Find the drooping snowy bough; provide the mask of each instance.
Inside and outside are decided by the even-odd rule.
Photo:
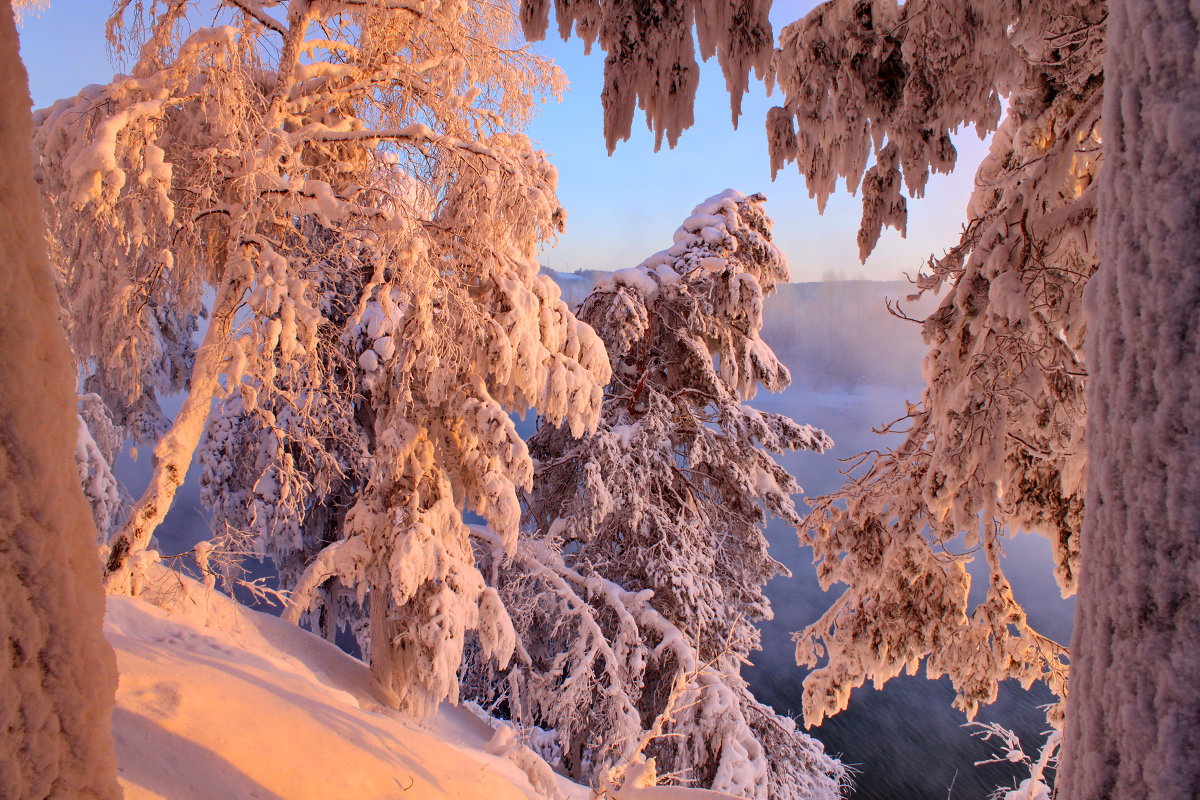
[[[955,160],[948,133],[963,123],[990,131],[1000,116],[1000,96],[1007,97],[1007,111],[979,173],[961,240],[917,280],[921,292],[950,288],[937,311],[922,323],[931,350],[923,365],[929,388],[894,427],[907,426],[903,442],[887,453],[863,456],[860,473],[834,494],[818,499],[806,524],[823,586],[843,582],[849,587],[822,618],[798,635],[797,660],[820,667],[806,679],[805,716],[811,723],[846,706],[850,690],[871,678],[879,684],[926,659],[929,675],[949,674],[957,690],[956,704],[970,715],[994,698],[1001,679],[1044,680],[1061,698],[1066,690],[1066,651],[1030,627],[1001,566],[1003,536],[1017,530],[1038,531],[1053,544],[1056,576],[1064,594],[1075,591],[1083,501],[1085,389],[1083,287],[1096,267],[1094,179],[1101,160],[1099,123],[1105,6],[1101,3],[947,4],[916,1],[898,7],[892,2],[830,2],[783,32],[774,68],[788,101],[768,122],[773,161],[795,160],[819,198],[827,198],[839,176],[863,185],[864,215],[859,240],[865,258],[885,224],[903,229],[906,209],[900,185],[919,195],[930,171],[949,171]],[[966,563],[978,554],[986,560],[989,578],[984,601],[970,609]]]
[[[597,40],[606,53],[602,99],[604,110],[604,135],[610,154],[618,141],[629,138],[636,108],[642,109],[660,147],[664,135],[672,148],[682,132],[694,123],[693,106],[699,78],[697,47],[702,58],[718,57],[731,97],[733,122],[737,124],[742,99],[752,72],[764,79],[768,74],[774,36],[768,16],[772,0],[557,0],[554,4],[558,30],[564,41],[575,31],[589,50]],[[550,0],[521,0],[521,16],[525,34],[532,40],[543,39],[549,26]]]
[[[229,2],[219,3],[219,27],[195,27],[186,4],[119,3],[110,29],[116,42],[141,42],[134,72],[42,111],[37,138],[40,172],[76,355],[92,387],[135,438],[155,444],[152,482],[109,545],[109,588],[129,591],[136,559],[165,515],[206,429],[204,493],[224,536],[277,559],[297,617],[311,609],[334,629],[338,611],[369,636],[372,667],[400,704],[419,713],[454,695],[465,630],[493,620],[498,609],[476,569],[461,513],[472,507],[513,546],[520,515],[516,491],[529,486],[533,466],[507,415],[532,408],[582,434],[595,421],[608,369],[601,342],[568,312],[551,281],[537,275],[536,246],[562,227],[554,170],[518,131],[543,96],[556,92],[561,79],[549,63],[518,46],[512,10],[489,3]],[[168,425],[155,405],[163,392],[186,386],[184,407]],[[192,351],[189,336],[207,316],[203,343]],[[214,400],[222,410],[208,426]]]
[[[782,254],[772,243],[762,197],[728,191],[701,204],[676,233],[674,246],[600,283],[578,312],[604,339],[613,369],[597,433],[585,435],[546,423],[530,442],[539,467],[527,505],[533,530],[510,560],[494,545],[491,577],[513,618],[521,650],[502,682],[484,665],[472,677],[483,702],[503,705],[515,721],[556,730],[564,766],[574,775],[600,785],[618,778],[639,757],[654,757],[658,775],[751,798],[836,798],[844,771],[818,744],[753,697],[740,673],[741,665],[760,644],[756,621],[771,617],[764,584],[785,569],[768,555],[763,526],[768,512],[797,527],[801,521],[790,496],[800,488],[769,454],[798,449],[823,450],[833,444],[822,431],[746,406],[760,385],[778,392],[791,378],[760,337],[763,298],[788,274]]]
[[[865,455],[854,478],[841,491],[817,501],[803,540],[814,547],[822,583],[849,586],[830,611],[798,636],[797,659],[818,668],[806,681],[805,716],[811,724],[845,706],[852,688],[871,678],[880,683],[927,660],[929,674],[949,674],[957,689],[956,703],[969,714],[994,698],[1000,679],[1043,680],[1061,696],[1066,692],[1066,649],[1031,629],[1001,567],[1003,536],[1018,529],[1038,531],[1053,544],[1056,577],[1065,594],[1076,589],[1086,463],[1083,289],[1097,265],[1095,179],[1102,161],[1100,111],[1107,3],[1097,0],[975,3],[968,0],[832,0],[781,31],[766,77],[785,97],[765,120],[773,170],[794,162],[821,206],[841,179],[864,195],[859,250],[865,259],[885,226],[906,229],[906,196],[921,196],[931,172],[950,172],[957,157],[949,134],[966,125],[994,134],[991,151],[981,168],[961,239],[917,280],[920,292],[950,288],[938,310],[922,323],[931,352],[925,363],[928,391],[894,426],[906,430],[903,442],[887,453]],[[700,35],[739,45],[744,76],[757,51],[737,25],[715,34],[706,27],[724,12],[709,16],[687,0],[662,0],[635,16],[624,3],[595,1],[555,6],[564,35],[573,19],[586,41],[607,30],[655,29],[650,52],[661,42],[690,40],[692,21]],[[601,35],[609,87],[642,86],[651,77],[619,37]],[[653,128],[687,118],[685,94],[664,92],[637,95]],[[966,561],[981,555],[988,565],[988,591],[982,604],[969,608]],[[549,4],[526,0],[527,19],[540,20]],[[606,130],[628,122],[612,114],[606,89]],[[730,85],[735,114],[742,82]],[[621,107],[632,116],[633,98]],[[1061,722],[1061,704],[1050,716]]]
[[[1089,498],[1086,536],[1103,538],[1084,561],[1075,664],[1088,664],[1072,706],[1065,794],[1073,797],[1188,796],[1196,793],[1197,684],[1180,671],[1196,664],[1194,504],[1175,502],[1196,492],[1192,439],[1180,434],[1195,417],[1194,390],[1188,367],[1195,320],[1194,259],[1196,9],[1183,1],[1113,0],[1112,77],[1102,70],[1109,3],[1101,1],[833,0],[784,30],[771,69],[786,102],[767,116],[768,139],[775,168],[794,160],[819,199],[831,193],[839,176],[864,189],[864,220],[859,247],[869,253],[882,225],[905,226],[903,186],[920,193],[930,170],[949,171],[956,157],[947,134],[965,123],[996,132],[958,245],[932,263],[921,288],[953,287],[940,310],[924,323],[934,351],[927,362],[928,392],[908,413],[910,428],[902,445],[865,463],[866,473],[817,507],[809,531],[828,579],[855,582],[828,616],[800,636],[801,660],[831,659],[811,684],[806,716],[816,719],[845,705],[849,688],[869,676],[881,680],[933,653],[932,671],[950,671],[965,710],[993,697],[998,677],[1041,678],[1062,693],[1063,650],[1030,629],[999,566],[1003,531],[1026,527],[1047,535],[1054,548],[1057,578],[1066,594],[1079,584],[1080,556],[1094,546],[1080,540],[1084,494]],[[638,4],[651,19],[630,21],[632,3],[581,0],[555,4],[561,21],[587,21],[579,35],[589,41],[604,24],[632,29],[691,23],[689,0]],[[949,552],[958,533],[978,541],[989,566],[988,599],[967,616],[965,556]],[[1121,170],[1099,202],[1095,183],[1101,163],[1100,94],[1106,80],[1121,96],[1105,101]],[[1104,227],[1104,286],[1090,291],[1101,332],[1084,363],[1083,289],[1098,265],[1096,233]],[[640,85],[639,62],[610,49],[608,85]],[[1090,396],[1102,418],[1088,423],[1093,451],[1089,462],[1083,446],[1087,371],[1098,375]],[[523,0],[534,33],[547,12],[548,0]],[[691,32],[664,31],[646,44],[652,49]],[[886,580],[888,568],[908,573],[908,588]],[[654,126],[662,105],[640,97]],[[685,103],[682,92],[661,94]]]

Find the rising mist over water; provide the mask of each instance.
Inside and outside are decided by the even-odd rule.
[[[883,450],[900,442],[899,435],[876,435],[872,429],[903,416],[906,402],[919,402],[922,390],[921,361],[926,351],[918,325],[887,313],[885,300],[899,301],[905,313],[920,318],[934,310],[935,300],[906,301],[913,288],[905,282],[838,281],[783,285],[767,302],[763,336],[792,371],[793,387],[777,396],[760,392],[751,405],[821,427],[833,437],[836,446],[829,454],[790,453],[778,459],[798,480],[808,497],[832,492],[845,481],[840,460],[871,449]],[[901,676],[879,691],[868,685],[853,692],[849,708],[811,731],[833,753],[858,770],[856,800],[973,800],[986,797],[996,786],[1012,786],[1020,771],[1008,763],[974,767],[994,753],[990,745],[973,736],[962,713],[952,708],[953,692],[948,680],[929,681],[921,670],[917,677]],[[792,578],[776,578],[768,588],[776,619],[762,623],[764,647],[744,673],[760,699],[783,713],[800,716],[802,682],[807,670],[795,665],[791,634],[817,619],[840,594],[840,586],[822,593],[811,565],[811,550],[799,547],[795,532],[777,520],[767,528],[773,555],[793,572]],[[1049,545],[1037,535],[1020,535],[1006,543],[1005,569],[1035,628],[1063,643],[1069,643],[1074,601],[1063,601],[1053,578]],[[1028,752],[1034,752],[1047,725],[1040,707],[1054,697],[1040,684],[1027,693],[1010,680],[1002,688],[998,702],[981,710],[976,721],[995,721],[1019,733]],[[973,569],[972,603],[981,599],[986,580],[982,569]]]

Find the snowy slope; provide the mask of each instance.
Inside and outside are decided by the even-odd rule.
[[[114,722],[119,775],[128,799],[167,798],[174,800],[225,800],[229,798],[486,798],[490,800],[523,800],[542,797],[531,785],[528,776],[509,759],[485,751],[493,731],[466,710],[447,706],[424,725],[392,715],[365,665],[325,641],[279,619],[239,606],[224,596],[163,573],[158,592],[149,593],[171,610],[138,599],[109,597],[105,631],[117,654],[120,678]],[[586,790],[562,780],[564,798],[587,797]]]
[[[302,800],[306,798],[523,800],[546,797],[586,800],[590,791],[556,775],[527,749],[513,743],[510,730],[495,731],[468,710],[447,705],[423,724],[390,712],[366,665],[321,639],[277,618],[242,607],[223,595],[162,569],[142,599],[109,596],[105,632],[117,655],[120,681],[113,720],[119,775],[126,799],[213,800]],[[728,795],[669,787],[618,792],[617,798],[711,800]]]

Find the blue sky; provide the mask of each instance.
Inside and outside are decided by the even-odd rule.
[[[551,38],[535,46],[561,64],[571,84],[561,104],[548,106],[529,131],[559,169],[559,197],[569,213],[567,233],[541,256],[543,264],[562,271],[623,268],[671,244],[672,231],[697,203],[726,188],[766,193],[776,225],[776,238],[791,262],[793,281],[816,280],[833,271],[847,277],[890,279],[916,270],[927,256],[954,243],[962,222],[975,168],[986,149],[971,131],[957,137],[959,168],[952,176],[933,176],[924,199],[910,202],[909,238],[887,231],[865,266],[858,263],[856,240],[860,200],[844,191],[830,199],[825,215],[819,215],[800,175],[790,165],[772,183],[763,127],[766,110],[781,100],[767,97],[761,84],[752,84],[737,131],[732,127],[723,78],[716,63],[703,64],[694,127],[685,132],[676,149],[653,152],[653,139],[640,116],[635,120],[633,136],[608,157],[603,139],[601,97],[603,54],[597,49],[585,57],[581,41],[560,42],[551,24]],[[51,0],[49,9],[21,26],[21,42],[36,108],[89,84],[107,81],[113,72],[102,34],[110,4],[104,0]],[[777,30],[816,4],[805,0],[777,0],[771,18]]]

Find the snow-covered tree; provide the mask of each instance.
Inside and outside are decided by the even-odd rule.
[[[128,314],[140,300],[122,269],[145,270],[139,290],[170,306],[173,319],[195,316],[206,285],[217,293],[183,410],[156,447],[156,477],[111,548],[110,572],[120,586],[125,548],[143,546],[183,474],[217,394],[227,398],[206,447],[206,495],[222,529],[276,558],[295,597],[294,617],[316,606],[331,630],[338,610],[369,618],[371,666],[401,704],[422,713],[455,693],[464,632],[500,609],[482,585],[461,516],[470,506],[512,543],[519,519],[517,488],[528,486],[533,466],[507,415],[532,408],[579,433],[595,419],[608,366],[599,340],[568,312],[551,280],[537,275],[536,246],[561,228],[554,170],[516,129],[559,78],[546,61],[514,46],[512,10],[486,3],[448,2],[417,8],[335,3],[226,4],[235,26],[200,29],[175,46],[171,35],[189,22],[175,4],[153,17],[135,74],[47,111],[39,144],[65,259],[67,298]],[[110,328],[79,323],[78,352],[116,389],[135,394],[142,368]],[[134,317],[124,339],[156,346],[168,337]],[[82,124],[105,132],[80,147],[74,138]],[[263,63],[263,50],[282,42],[279,57]],[[145,167],[137,180],[125,180],[124,168]],[[98,216],[112,229],[95,233]]]
[[[1112,797],[1179,798],[1200,796],[1200,592],[1200,457],[1200,271],[1195,267],[1200,240],[1200,124],[1200,10],[1194,3],[1112,0],[1105,78],[1106,161],[1099,183],[1099,246],[1102,264],[1088,290],[1089,329],[1086,352],[1090,369],[1088,439],[1091,453],[1063,767],[1057,796],[1066,800],[1095,800]]]
[[[839,492],[817,500],[803,540],[813,546],[822,583],[849,587],[828,612],[798,636],[798,660],[819,667],[806,681],[805,718],[811,723],[845,706],[851,689],[870,677],[879,683],[926,660],[929,674],[950,674],[960,707],[969,713],[994,698],[999,679],[1044,680],[1061,696],[1065,691],[1067,651],[1031,628],[1000,565],[1004,535],[1020,529],[1042,532],[1053,544],[1056,576],[1065,594],[1076,590],[1086,480],[1083,290],[1097,265],[1095,180],[1102,160],[1100,127],[1107,4],[1099,0],[975,3],[968,0],[832,0],[783,30],[766,75],[785,97],[767,116],[767,142],[774,170],[794,161],[821,206],[841,179],[864,194],[860,254],[870,254],[884,225],[905,231],[907,196],[921,196],[930,173],[951,171],[957,157],[949,134],[968,124],[994,136],[989,156],[980,168],[961,239],[918,279],[919,292],[949,289],[937,311],[921,323],[931,351],[924,365],[929,388],[898,422],[905,439],[890,451],[863,456],[857,476]],[[689,119],[690,92],[665,92],[643,62],[662,48],[692,76],[691,29],[721,55],[736,112],[745,77],[761,57],[761,43],[736,24],[714,32],[711,24],[735,6],[765,26],[765,10],[752,3],[699,4],[684,0],[663,0],[641,16],[631,15],[632,4],[596,0],[555,6],[564,35],[574,21],[585,41],[602,31],[655,30],[643,44],[599,35],[607,50],[606,128],[610,138],[627,133],[635,99],[655,130],[678,131],[677,121]],[[980,554],[987,561],[989,590],[979,606],[969,607],[967,562]],[[544,32],[548,2],[525,0],[525,20],[531,34]],[[616,90],[623,86],[647,87],[636,96]]]
[[[259,403],[270,402],[271,424],[265,425],[256,411],[249,411],[241,395],[231,395],[219,401],[199,450],[201,500],[213,518],[214,536],[227,550],[269,557],[284,590],[294,587],[315,555],[341,537],[346,514],[364,487],[374,434],[368,395],[361,391],[360,352],[371,349],[372,342],[352,341],[348,333],[357,329],[373,330],[383,340],[378,304],[369,303],[359,315],[360,295],[371,276],[360,269],[344,268],[337,257],[343,241],[313,229],[311,246],[325,249],[323,257],[314,262],[315,290],[322,298],[321,311],[324,322],[316,333],[320,369],[314,373],[287,371],[284,376],[296,391],[312,399],[300,410],[281,395]],[[332,640],[341,624],[365,633],[365,617],[353,593],[346,593],[333,581],[321,589],[324,597],[314,605],[314,628]]]
[[[409,709],[423,713],[457,692],[457,673],[466,631],[477,628],[505,662],[513,646],[506,614],[478,572],[463,517],[465,507],[483,516],[511,548],[519,521],[518,489],[528,489],[534,467],[508,413],[532,408],[580,433],[594,421],[608,367],[600,340],[568,312],[551,280],[536,274],[536,229],[521,234],[517,222],[528,199],[526,186],[470,187],[487,204],[444,208],[429,246],[449,263],[465,258],[458,271],[428,276],[432,293],[411,295],[402,284],[385,283],[360,298],[356,313],[332,313],[330,357],[341,362],[328,386],[316,387],[318,413],[304,418],[282,407],[274,428],[247,426],[240,398],[208,437],[205,480],[218,520],[249,532],[280,565],[284,587],[293,590],[292,618],[313,611],[327,635],[343,620],[365,634],[359,637],[378,676]],[[496,225],[512,224],[501,240],[474,239],[481,215]]]
[[[509,10],[462,2],[395,4],[278,2],[220,3],[224,26],[194,28],[186,3],[119,3],[109,28],[115,41],[141,41],[134,72],[42,111],[36,140],[42,181],[75,351],[93,387],[113,406],[117,421],[156,441],[152,482],[112,542],[109,570],[112,588],[128,584],[128,553],[145,547],[182,481],[216,395],[235,392],[270,426],[272,395],[283,394],[302,411],[310,397],[291,396],[287,374],[319,371],[318,332],[324,321],[312,274],[324,254],[309,234],[314,221],[341,237],[339,267],[365,273],[364,298],[387,283],[410,295],[426,327],[412,333],[436,336],[454,354],[454,331],[429,331],[435,303],[463,297],[494,264],[472,252],[477,242],[527,258],[531,242],[554,232],[562,218],[553,196],[553,172],[508,125],[521,123],[558,78],[541,59],[510,46]],[[157,395],[187,385],[187,400],[168,428],[154,408]],[[486,211],[501,193],[479,198],[501,184],[521,201],[495,218]],[[447,300],[438,298],[448,281],[430,279],[443,273],[463,274],[462,288]],[[189,339],[199,316],[208,316],[203,342],[193,355]],[[469,233],[454,225],[471,206],[480,213]],[[454,240],[454,270],[446,262],[450,255],[436,238]]]
[[[640,756],[654,757],[659,774],[749,798],[836,797],[843,770],[812,740],[754,699],[739,671],[759,644],[757,621],[771,617],[763,586],[784,568],[769,555],[763,527],[767,513],[801,524],[791,496],[800,489],[770,454],[797,449],[823,450],[832,444],[823,432],[747,406],[759,386],[778,392],[791,378],[760,337],[763,298],[787,275],[786,263],[770,237],[770,221],[762,210],[763,196],[726,191],[699,205],[676,233],[674,246],[601,282],[578,310],[605,342],[613,370],[598,431],[584,436],[547,421],[530,442],[539,467],[526,505],[533,529],[509,562],[498,548],[491,578],[516,622],[520,656],[496,688],[514,720],[556,730],[565,765],[573,775],[602,783]]]
[[[862,256],[870,254],[884,225],[905,230],[906,195],[921,196],[930,173],[952,170],[956,154],[949,135],[965,124],[994,134],[990,155],[981,167],[962,238],[919,279],[920,292],[954,287],[922,326],[932,350],[925,363],[930,389],[905,415],[906,440],[890,452],[865,458],[864,473],[836,494],[818,500],[807,524],[824,585],[844,582],[850,587],[829,612],[800,636],[797,656],[811,665],[829,659],[807,682],[805,709],[810,723],[844,706],[851,688],[870,678],[881,682],[930,655],[929,672],[951,674],[966,712],[994,698],[999,678],[1046,679],[1061,694],[1066,673],[1064,648],[1029,629],[1000,566],[1001,538],[1011,529],[1039,530],[1055,545],[1056,574],[1064,592],[1074,591],[1082,513],[1084,388],[1082,290],[1097,261],[1092,228],[1096,212],[1093,182],[1101,158],[1099,125],[1105,4],[1088,0],[1059,0],[1038,4],[868,0],[833,0],[783,30],[770,65],[770,79],[784,93],[784,103],[767,115],[768,145],[775,170],[794,160],[821,206],[841,180],[863,192]],[[988,598],[974,610],[967,607],[967,563],[978,543],[990,573]],[[596,2],[585,7],[616,21],[616,5]],[[606,66],[636,73],[637,63],[612,60]],[[732,28],[723,36],[751,49]]]
[[[595,421],[608,368],[601,343],[563,306],[551,281],[537,275],[536,245],[562,228],[553,169],[517,130],[560,78],[547,61],[515,45],[513,10],[489,3],[231,2],[219,3],[222,26],[194,28],[185,3],[119,3],[109,29],[115,42],[141,41],[134,72],[43,111],[36,142],[77,358],[124,424],[167,389],[187,385],[185,405],[155,445],[153,478],[109,548],[109,587],[129,590],[133,553],[145,547],[184,477],[217,397],[225,399],[207,446],[207,495],[223,535],[280,559],[297,615],[315,606],[369,611],[371,666],[398,703],[422,713],[455,693],[464,632],[497,610],[476,569],[461,514],[470,506],[512,544],[520,517],[516,489],[528,486],[533,467],[506,414],[531,408],[579,433]],[[184,343],[200,316],[208,316],[203,342],[192,354]]]
[[[70,353],[58,317],[53,274],[48,261],[28,145],[32,132],[26,74],[20,58],[11,2],[0,2],[0,342],[0,517],[0,639],[5,643],[0,670],[0,796],[20,800],[60,797],[113,800],[121,794],[116,778],[110,722],[116,679],[114,657],[100,630],[104,606],[94,542],[95,532],[72,457],[76,445],[75,398]]]
[[[880,683],[925,659],[929,675],[949,674],[956,687],[956,704],[969,714],[994,699],[1000,679],[1043,680],[1061,697],[1065,692],[1066,649],[1031,629],[1001,566],[1003,537],[1017,530],[1038,531],[1053,544],[1056,577],[1065,594],[1075,591],[1084,490],[1084,285],[1096,268],[1094,179],[1100,163],[1100,100],[1104,7],[1102,3],[1049,3],[1034,6],[828,3],[784,31],[774,66],[788,103],[773,112],[768,128],[775,163],[795,159],[821,201],[840,177],[863,188],[864,214],[859,240],[864,256],[875,246],[882,225],[905,226],[903,186],[919,196],[930,171],[948,171],[955,161],[948,133],[964,123],[991,130],[1006,96],[1007,110],[981,168],[961,240],[918,279],[921,292],[950,287],[937,310],[925,321],[927,392],[894,426],[904,430],[903,442],[886,453],[863,457],[860,473],[838,492],[817,500],[806,525],[823,586],[844,583],[848,588],[825,615],[798,636],[797,659],[814,666],[829,659],[806,680],[805,715],[813,723],[845,706],[851,689],[869,678]],[[969,607],[966,562],[981,554],[988,568],[988,591],[980,605]]]
[[[153,480],[111,545],[110,587],[128,586],[130,552],[145,547],[184,477],[216,395],[236,394],[260,427],[275,428],[283,406],[304,419],[327,394],[330,360],[322,351],[336,336],[322,335],[331,268],[357,277],[357,304],[384,296],[403,382],[393,387],[399,401],[434,372],[455,391],[488,348],[525,344],[541,302],[555,314],[552,292],[530,266],[535,242],[556,232],[563,216],[553,196],[555,173],[513,128],[527,119],[539,97],[556,89],[558,78],[545,61],[512,45],[512,12],[486,3],[231,2],[219,3],[223,26],[194,28],[186,3],[119,3],[109,29],[115,41],[141,42],[134,72],[43,111],[37,146],[77,356],[124,423],[163,392],[187,384],[185,406],[156,442]],[[580,362],[599,349],[572,337],[576,327],[565,310],[531,331],[548,349],[517,349],[522,368],[464,393],[488,408],[522,408],[531,403],[578,426],[595,408],[596,380]],[[199,315],[208,315],[203,342],[193,357],[186,343]],[[553,376],[571,393],[545,394],[543,380]],[[419,401],[403,412],[423,427]],[[341,389],[339,415],[354,402]]]

